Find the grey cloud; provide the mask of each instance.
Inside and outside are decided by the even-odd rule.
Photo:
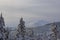
[[[38,21],[38,20],[45,20],[45,21],[53,22],[53,21],[60,21],[60,18],[59,17],[60,17],[60,0],[10,0],[9,4],[7,0],[6,1],[7,2],[6,4],[3,4],[4,3],[0,4],[1,6],[0,6],[0,12],[2,10],[3,11],[3,14],[6,20],[6,21],[9,24],[9,23],[12,24],[10,23],[12,21],[15,20],[14,22],[17,20],[22,16],[24,17],[25,20],[29,20],[28,22],[26,21],[27,23],[32,24],[35,23],[36,21]],[[16,22],[16,25],[18,22]],[[5,1],[3,0],[4,2],[5,3]],[[17,18],[15,19],[15,18]],[[14,2],[13,1],[14,1]],[[7,3],[8,3],[8,4]],[[10,18],[10,19],[9,19]],[[14,18],[14,19],[13,18]],[[29,19],[30,19],[30,20]],[[10,20],[11,20],[11,21]],[[10,21],[10,22],[9,21]]]

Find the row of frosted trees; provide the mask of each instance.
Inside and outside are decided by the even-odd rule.
[[[25,23],[23,20],[23,17],[22,19],[21,17],[20,22],[18,26],[18,31],[17,29],[18,32],[16,36],[18,37],[16,38],[20,38],[16,40],[21,40],[19,39],[23,40],[27,40],[27,39],[30,40],[43,40],[41,36],[40,37],[38,34],[37,39],[33,37],[35,37],[34,32],[35,31],[31,30],[31,34],[27,36],[29,37],[26,39],[26,32]],[[50,39],[45,39],[48,40],[57,40],[57,33],[58,33],[57,29],[57,25],[55,24],[56,23],[52,24],[52,29],[51,27],[52,33],[50,35]],[[47,36],[47,38],[48,38],[48,37]]]
[[[43,40],[41,37],[39,37],[36,39],[34,37],[36,36],[34,35],[34,31],[32,30],[28,32],[31,32],[31,34],[30,35],[28,35],[29,33],[27,34],[27,31],[25,27],[25,22],[23,21],[23,18],[20,19],[20,22],[18,26],[18,30],[17,29],[18,33],[16,34],[16,38],[14,40]],[[5,25],[3,17],[2,17],[2,13],[0,17],[0,40],[9,40],[9,31],[7,29],[4,28]],[[54,24],[52,29],[52,32],[54,33],[50,34],[50,39],[49,40],[57,40],[57,25]],[[27,36],[26,36],[27,35]],[[52,39],[51,39],[52,38]]]

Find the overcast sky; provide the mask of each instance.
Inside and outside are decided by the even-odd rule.
[[[27,25],[31,26],[35,23],[41,20],[42,20],[46,22],[56,22],[60,21],[60,0],[0,0],[0,12],[1,10],[3,15],[7,26],[11,26],[11,27],[13,26],[17,26],[19,23],[20,18],[23,17]]]

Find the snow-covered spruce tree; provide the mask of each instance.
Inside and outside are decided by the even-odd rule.
[[[6,31],[4,27],[5,27],[4,17],[3,19],[2,14],[1,12],[0,19],[0,40],[5,40],[6,37],[5,34]]]
[[[23,17],[22,19],[21,17],[20,22],[18,26],[18,32],[17,36],[19,39],[19,34],[21,36],[19,40],[25,40],[25,22],[23,21]],[[22,37],[22,38],[21,39],[21,37]]]
[[[0,40],[8,40],[8,36],[7,38],[8,35],[5,34],[8,34],[7,30],[5,28],[5,24],[4,19],[2,15],[2,14],[1,12],[0,19]]]
[[[52,32],[52,40],[57,40],[57,31],[58,33],[57,29],[57,25],[55,24],[53,24],[52,27],[53,27],[52,30],[53,34]]]

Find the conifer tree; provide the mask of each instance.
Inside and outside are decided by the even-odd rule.
[[[5,40],[5,30],[4,25],[5,27],[4,18],[2,16],[2,12],[1,14],[0,17],[0,40]]]
[[[57,29],[57,25],[53,24],[52,26],[53,26],[52,30],[53,34],[52,37],[53,35],[53,40],[57,40],[57,31],[58,33]]]
[[[18,31],[19,33],[17,34],[21,34],[22,38],[22,40],[25,40],[25,22],[23,21],[23,17],[22,19],[21,17],[20,22],[18,26]]]
[[[2,14],[1,12],[0,19],[0,33],[1,37],[0,35],[0,40],[7,40],[9,38],[6,36],[9,36],[5,34],[8,34],[7,30],[5,28],[5,23],[4,19],[2,15]]]

